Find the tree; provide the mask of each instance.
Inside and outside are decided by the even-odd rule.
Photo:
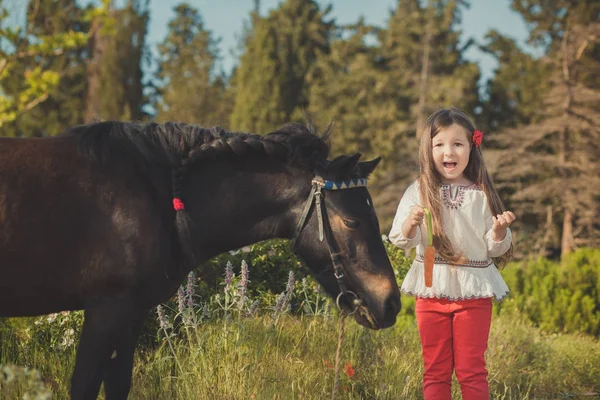
[[[331,53],[320,57],[311,76],[310,110],[334,122],[334,146],[347,152],[359,151],[367,157],[382,156],[384,160],[371,179],[371,190],[384,232],[390,227],[401,194],[418,173],[416,130],[430,112],[442,107],[455,106],[472,113],[478,103],[477,84],[479,73],[477,66],[464,60],[462,56],[463,48],[459,46],[460,33],[456,30],[462,2],[450,1],[431,1],[423,7],[418,0],[398,1],[385,29],[370,28],[360,21],[355,25],[342,28],[331,45]]]
[[[89,27],[84,20],[96,14],[100,19],[104,14],[104,6],[89,9],[85,12],[76,5],[75,1],[59,0],[43,2],[39,0],[32,0],[28,3],[25,24],[10,24],[8,11],[0,2],[2,27],[0,31],[0,84],[3,93],[0,99],[0,125],[3,129],[3,134],[12,136],[56,134],[65,125],[77,120],[77,110],[75,104],[63,105],[59,93],[68,86],[73,87],[78,79],[77,67],[72,64],[80,62],[82,50],[90,35]],[[46,126],[41,126],[39,117],[24,118],[30,112],[47,116]],[[36,109],[40,104],[44,104],[44,112]],[[45,104],[49,98],[53,104]]]
[[[149,17],[148,4],[149,0],[129,0],[123,9],[114,9],[111,0],[107,0],[107,5],[111,19],[109,20],[98,18],[93,21],[93,33],[89,51],[91,55],[88,66],[88,90],[86,100],[85,122],[92,122],[99,119],[131,119],[138,120],[143,118],[147,115],[144,110],[147,100],[143,92],[144,87],[142,65],[149,55],[145,42]]]
[[[175,16],[169,23],[169,30],[165,39],[159,46],[159,70],[158,75],[164,84],[160,90],[160,98],[156,105],[157,111],[156,120],[175,120],[199,123],[203,125],[225,125],[228,117],[226,104],[224,104],[225,78],[222,74],[217,75],[215,71],[216,63],[219,59],[218,40],[214,39],[212,33],[205,28],[202,18],[198,11],[186,4],[181,4],[175,7]]]
[[[407,131],[413,132],[418,140],[425,118],[438,108],[451,106],[458,107],[472,114],[479,101],[477,90],[477,82],[479,78],[479,70],[476,64],[464,60],[463,54],[472,44],[472,40],[467,40],[465,45],[460,45],[460,31],[456,28],[461,19],[462,7],[468,6],[464,0],[430,0],[425,4],[418,0],[398,1],[397,6],[390,18],[386,29],[381,31],[379,36],[382,54],[392,77],[392,81],[399,96],[399,105],[409,112],[410,118],[407,122]]]
[[[406,122],[410,117],[406,109],[399,106],[403,95],[394,90],[395,86],[388,68],[381,60],[379,47],[368,44],[376,29],[359,20],[356,24],[338,28],[335,39],[331,43],[331,50],[329,54],[318,59],[307,80],[310,86],[309,111],[319,126],[324,126],[333,122],[333,132],[331,136],[333,155],[359,152],[366,158],[383,157],[385,163],[372,175],[371,190],[380,218],[385,225],[397,206],[397,194],[391,198],[383,199],[379,196],[384,186],[380,184],[383,180],[388,185],[397,185],[408,180],[416,171],[416,164],[412,156],[416,150],[416,141],[405,134],[398,134],[406,131]],[[386,179],[390,173],[394,173],[394,182]]]
[[[276,10],[272,11],[268,17],[262,18],[257,15],[253,18],[253,28],[246,38],[246,49],[240,60],[240,64],[236,72],[236,90],[234,106],[231,117],[232,129],[260,132],[269,131],[290,120],[302,118],[301,108],[306,108],[308,104],[308,90],[305,84],[305,78],[312,65],[320,54],[327,53],[329,48],[329,34],[333,23],[324,20],[330,8],[321,11],[315,0],[287,0]]]
[[[546,46],[547,53],[544,59],[550,69],[550,75],[548,92],[538,109],[533,123],[504,131],[500,143],[506,148],[500,161],[497,174],[500,181],[513,192],[511,202],[532,226],[546,226],[537,232],[525,232],[526,236],[530,237],[530,247],[536,248],[541,253],[558,248],[563,257],[579,246],[598,246],[600,242],[599,206],[600,202],[600,163],[598,156],[600,152],[600,111],[597,107],[600,97],[600,86],[596,76],[600,66],[600,25],[599,21],[600,5],[594,1],[582,1],[575,3],[566,0],[557,2],[514,0],[512,5],[531,25],[530,41]]]
[[[493,78],[486,82],[486,99],[482,105],[483,111],[478,115],[479,125],[486,131],[498,131],[502,129],[535,122],[540,118],[538,110],[549,90],[550,64],[544,59],[537,59],[521,50],[513,39],[508,38],[493,30],[486,35],[487,43],[479,48],[497,59],[498,65]]]

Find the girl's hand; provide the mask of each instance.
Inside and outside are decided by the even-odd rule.
[[[413,205],[411,208],[409,216],[408,215],[407,220],[411,227],[416,227],[421,225],[423,221],[424,217],[424,208],[418,205]]]
[[[401,229],[404,236],[411,239],[415,237],[417,228],[423,222],[424,214],[424,208],[418,205],[412,205],[411,209],[409,214],[403,223]]]
[[[516,218],[514,214],[510,210],[496,216],[492,216],[493,221],[492,234],[492,239],[497,242],[502,241],[505,237],[509,226]]]

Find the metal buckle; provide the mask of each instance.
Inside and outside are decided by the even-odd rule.
[[[346,290],[345,292],[340,292],[337,297],[336,300],[336,304],[340,312],[349,316],[355,314],[358,309],[362,304],[362,301],[354,292]],[[344,310],[342,309],[340,305],[340,301],[341,297],[346,294],[350,294],[355,297],[352,303],[354,306],[354,308],[352,312],[346,314]]]

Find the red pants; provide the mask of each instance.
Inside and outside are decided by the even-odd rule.
[[[451,400],[451,392],[452,374],[454,370],[461,387],[462,396],[464,400],[489,400],[489,392],[485,359],[484,355],[487,347],[492,311],[492,298],[455,301],[439,299],[418,298],[416,304],[416,316],[421,340],[424,363],[424,372],[423,387],[425,400]]]

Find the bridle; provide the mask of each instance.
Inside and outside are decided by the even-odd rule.
[[[311,183],[312,188],[298,223],[291,241],[291,248],[295,248],[297,238],[305,226],[307,218],[313,203],[315,203],[318,220],[319,238],[320,242],[325,238],[327,242],[332,263],[335,277],[339,286],[340,292],[336,299],[336,303],[341,312],[340,301],[341,297],[351,294],[354,298],[353,303],[354,309],[351,314],[355,313],[358,308],[362,305],[362,300],[353,292],[348,290],[343,282],[344,276],[344,269],[341,254],[336,249],[333,237],[331,226],[328,219],[324,200],[323,202],[324,190],[343,190],[367,186],[367,178],[358,178],[341,181],[332,181],[326,180],[317,175],[313,179]]]

